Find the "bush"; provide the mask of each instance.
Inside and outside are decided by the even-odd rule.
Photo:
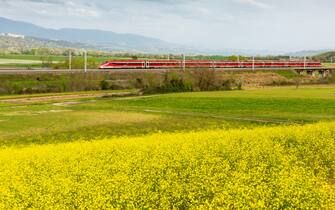
[[[102,80],[100,83],[100,86],[101,90],[108,90],[109,88],[109,84],[106,80]]]
[[[331,83],[335,83],[335,74],[333,71],[330,76],[329,78],[328,76],[328,82]]]

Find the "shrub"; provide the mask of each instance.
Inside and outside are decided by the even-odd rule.
[[[106,80],[102,80],[100,83],[100,86],[101,90],[108,90],[109,88],[109,84]]]

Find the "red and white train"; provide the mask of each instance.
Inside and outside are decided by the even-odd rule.
[[[178,60],[115,60],[111,61],[107,61],[103,64],[98,67],[101,69],[149,69],[172,68],[225,68],[289,68],[293,67],[300,68],[322,67],[321,62],[310,61],[306,62],[300,61],[256,61],[255,62],[251,61],[238,62],[234,61],[221,61],[199,60],[188,60],[184,61]]]

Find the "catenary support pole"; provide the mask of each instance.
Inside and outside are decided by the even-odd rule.
[[[255,70],[255,56],[253,56],[252,63],[252,69]]]
[[[184,54],[182,54],[182,60],[183,58],[182,65],[183,71],[185,71],[186,63],[186,58]]]
[[[304,57],[304,69],[306,69],[307,65],[306,66],[307,63],[307,59],[305,55]]]
[[[72,68],[72,53],[73,52],[69,51],[69,69],[71,72]]]
[[[87,52],[85,49],[84,54],[84,70],[86,74],[87,71]]]

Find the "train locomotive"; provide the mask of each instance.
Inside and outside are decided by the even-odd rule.
[[[111,61],[107,61],[103,64],[98,67],[101,69],[158,69],[181,68],[237,68],[280,68],[309,68],[322,67],[321,63],[316,61],[306,61],[308,62],[300,61],[245,61],[241,62],[233,61],[222,61],[200,60],[188,60],[184,61],[180,60],[115,60]]]

